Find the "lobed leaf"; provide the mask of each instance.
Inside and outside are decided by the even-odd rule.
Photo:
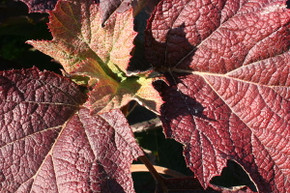
[[[163,85],[158,88],[165,102],[161,109],[161,117],[166,135],[184,144],[184,154],[187,164],[193,171],[203,186],[207,187],[211,178],[221,173],[222,168],[226,166],[227,160],[233,160],[240,164],[249,174],[260,192],[289,192],[289,149],[290,145],[289,140],[289,113],[290,109],[289,98],[290,72],[289,35],[290,11],[286,9],[285,1],[236,1],[232,0],[222,1],[163,1],[158,5],[149,22],[146,34],[146,42],[148,59],[157,69],[167,74],[169,86]]]
[[[48,41],[28,41],[28,43],[32,45],[37,49],[54,58],[62,64],[67,73],[76,73],[83,72],[78,69],[85,65],[84,61],[89,58],[94,60],[107,74],[113,76],[112,71],[116,73],[122,72],[126,72],[131,56],[130,56],[133,46],[133,41],[136,35],[133,29],[133,17],[131,9],[121,13],[114,13],[107,21],[106,26],[102,27],[102,22],[99,4],[95,4],[91,1],[82,0],[69,2],[59,0],[54,10],[50,12],[50,19],[49,26],[54,40]]]
[[[130,170],[131,162],[143,153],[136,142],[124,116],[120,110],[114,110],[101,115],[91,116],[88,109],[81,109],[78,114],[74,115],[63,128],[62,132],[59,137],[52,150],[51,154],[46,157],[45,164],[54,171],[54,178],[48,178],[46,173],[47,167],[41,168],[35,180],[32,190],[39,192],[47,187],[51,187],[51,184],[57,184],[57,188],[53,191],[66,192],[134,192],[133,183]],[[43,184],[47,185],[44,188]]]
[[[68,79],[50,72],[41,72],[37,68],[0,72],[0,101],[1,105],[0,118],[0,192],[88,192],[92,191],[113,192],[134,192],[130,171],[130,165],[133,160],[143,154],[136,142],[123,114],[117,109],[101,115],[91,116],[88,109],[81,109],[78,113],[74,114],[86,98],[75,84]]]
[[[35,68],[23,70],[15,70],[0,72],[0,134],[0,188],[1,192],[14,192],[29,187],[43,161],[50,150],[61,129],[62,124],[73,115],[78,108],[80,104],[84,102],[86,98],[81,92],[77,85],[73,83],[68,79],[47,71],[41,72]]]
[[[158,94],[153,87],[151,83],[152,79],[144,80],[144,78],[131,77],[127,77],[126,73],[131,57],[130,53],[134,47],[133,43],[136,33],[133,29],[133,13],[132,9],[126,9],[121,12],[120,11],[112,13],[105,26],[102,26],[103,22],[102,17],[102,4],[95,4],[91,1],[81,0],[83,1],[59,1],[54,11],[50,12],[50,20],[49,27],[53,36],[53,40],[49,41],[27,41],[39,50],[59,61],[63,66],[67,74],[78,83],[87,85],[90,89],[89,98],[85,106],[90,109],[92,113],[102,112],[106,112],[110,110],[119,108],[125,105],[130,101],[136,99],[143,105],[155,112],[159,112],[159,108],[162,101]],[[158,98],[152,99],[151,95]],[[151,96],[146,99],[145,96]]]

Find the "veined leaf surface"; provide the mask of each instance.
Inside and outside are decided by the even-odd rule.
[[[84,60],[89,58],[94,60],[104,71],[110,75],[112,75],[111,70],[116,73],[123,72],[125,73],[131,57],[130,53],[133,47],[133,41],[136,35],[133,29],[133,17],[131,9],[121,13],[115,13],[107,21],[106,25],[102,28],[101,14],[99,4],[96,4],[91,1],[82,0],[69,2],[60,0],[57,4],[55,10],[50,12],[50,19],[49,26],[54,40],[48,41],[27,41],[39,50],[59,61],[68,73],[81,73],[82,71],[78,69],[85,66]]]
[[[77,111],[86,98],[75,83],[68,79],[51,72],[41,72],[35,68],[23,70],[15,70],[0,72],[0,158],[0,192],[52,192],[88,192],[92,191],[111,192],[134,192],[130,169],[131,162],[139,156],[143,154],[136,142],[123,114],[118,109],[99,115],[91,116],[86,108]]]
[[[227,160],[234,160],[243,166],[253,180],[260,192],[289,192],[290,157],[289,152],[290,105],[289,100],[290,93],[289,89],[290,81],[289,77],[290,65],[289,43],[290,11],[286,9],[286,1],[237,1],[233,0],[221,1],[191,1],[165,0],[159,3],[149,22],[146,36],[147,56],[151,63],[159,70],[165,73],[170,85],[159,88],[165,103],[161,108],[161,117],[166,135],[184,144],[184,154],[187,164],[193,171],[203,186],[207,187],[211,178],[221,173],[222,168],[226,166]]]
[[[82,1],[68,1],[60,0],[57,4],[55,10],[50,12],[50,19],[49,26],[54,40],[48,41],[27,41],[37,49],[52,57],[61,63],[67,73],[72,76],[85,77],[89,77],[88,86],[91,88],[89,94],[89,99],[86,105],[93,112],[106,112],[111,109],[116,109],[125,105],[130,101],[136,99],[143,105],[156,112],[159,112],[159,107],[162,101],[157,93],[151,84],[152,80],[140,80],[136,78],[127,77],[126,75],[131,56],[130,54],[134,46],[133,41],[137,33],[133,30],[133,9],[128,9],[122,12],[113,12],[103,27],[102,22],[102,7],[92,1],[80,0]],[[144,96],[156,96],[155,100],[144,98]],[[146,92],[143,91],[146,86]]]

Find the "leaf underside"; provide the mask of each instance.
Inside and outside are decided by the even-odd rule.
[[[184,155],[188,166],[194,171],[196,176],[204,187],[208,186],[211,178],[220,174],[228,159],[234,160],[241,165],[249,174],[260,192],[289,192],[289,169],[290,161],[289,150],[290,106],[289,99],[290,93],[289,89],[290,81],[289,77],[290,65],[289,42],[290,12],[286,8],[286,1],[236,1],[232,0],[224,1],[182,1],[175,0],[160,2],[149,21],[146,33],[146,55],[155,68],[165,73],[170,85],[160,85],[159,90],[165,103],[161,108],[161,117],[166,135],[184,144]]]
[[[143,154],[136,142],[123,114],[118,109],[92,117],[87,109],[80,109],[77,114],[73,115],[86,98],[75,84],[68,79],[50,72],[41,72],[35,68],[30,69],[0,72],[0,100],[1,104],[0,115],[0,192],[87,192],[91,191],[114,192],[133,192],[133,183],[130,175],[130,165],[133,160]]]

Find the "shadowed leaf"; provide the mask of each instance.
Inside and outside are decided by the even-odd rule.
[[[30,13],[35,12],[45,13],[46,12],[53,9],[54,8],[57,1],[58,0],[20,0],[28,6],[29,10]]]
[[[289,97],[289,67],[289,30],[290,12],[286,8],[285,1],[179,1],[162,1],[157,7],[149,22],[146,37],[147,54],[150,62],[159,70],[167,74],[169,86],[163,85],[158,88],[166,103],[161,108],[161,117],[166,135],[184,144],[184,154],[187,164],[193,171],[203,186],[207,187],[211,178],[221,173],[222,168],[226,166],[227,160],[235,160],[247,171],[260,192],[289,192],[289,147],[289,114],[290,110]]]

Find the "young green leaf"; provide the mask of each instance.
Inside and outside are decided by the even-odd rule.
[[[89,58],[94,60],[98,66],[97,68],[101,67],[108,75],[113,76],[112,72],[117,73],[125,73],[131,57],[130,53],[133,47],[133,41],[136,35],[133,29],[133,19],[132,10],[130,9],[122,13],[114,13],[108,20],[106,26],[102,27],[101,15],[99,5],[94,3],[91,1],[82,0],[80,1],[58,1],[58,2],[54,10],[50,12],[50,19],[49,26],[54,40],[48,41],[28,41],[28,43],[32,45],[37,49],[54,58],[62,64],[67,73],[77,73],[82,72],[79,68],[85,65],[84,60]]]
[[[86,107],[90,108],[92,112],[104,112],[124,106],[131,100],[137,99],[143,105],[155,112],[159,112],[159,108],[162,101],[160,97],[151,84],[152,80],[142,81],[136,77],[127,77],[127,69],[129,65],[132,50],[134,46],[133,41],[137,33],[133,29],[133,12],[131,8],[123,12],[114,12],[106,22],[106,26],[102,26],[102,13],[100,5],[96,4],[91,1],[82,0],[80,1],[59,1],[54,11],[50,12],[50,19],[49,26],[54,40],[46,41],[27,41],[37,49],[51,56],[62,64],[67,74],[73,77],[88,77],[87,85],[90,89],[89,96]],[[144,97],[153,95],[157,99],[147,98]],[[76,80],[77,83],[83,84],[84,80]],[[146,87],[146,92],[144,92],[144,87]],[[138,92],[139,88],[143,90]]]

